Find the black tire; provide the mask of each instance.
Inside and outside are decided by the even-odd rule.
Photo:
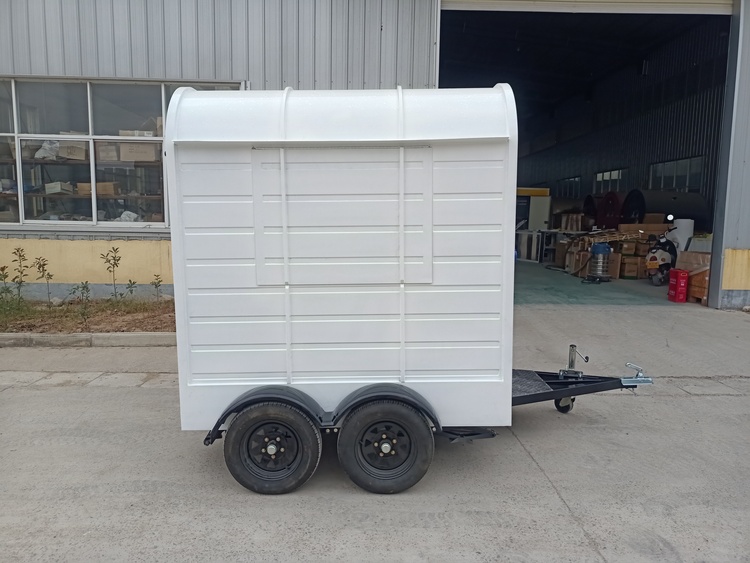
[[[421,480],[430,466],[434,453],[434,439],[432,431],[424,416],[411,406],[395,401],[382,400],[369,403],[351,412],[346,418],[339,433],[337,447],[339,462],[351,480],[360,487],[370,492],[382,494],[392,494],[406,490]],[[384,443],[382,435],[387,435]]]
[[[576,399],[572,396],[569,403],[564,405],[561,404],[562,399],[555,399],[554,402],[555,408],[561,413],[566,414],[573,410],[574,404]]]
[[[224,442],[224,456],[227,467],[232,475],[240,484],[254,492],[264,494],[283,494],[293,491],[309,480],[317,468],[321,453],[321,436],[319,430],[307,415],[295,408],[282,403],[266,402],[250,406],[237,414],[228,427]],[[273,453],[269,452],[268,443],[273,449]]]
[[[650,276],[650,279],[653,285],[659,287],[657,286],[662,286],[664,280],[661,274],[654,274]]]

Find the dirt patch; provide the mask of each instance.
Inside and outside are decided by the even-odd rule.
[[[170,301],[156,302],[130,301],[125,300],[120,302],[104,301],[91,301],[87,315],[80,303],[67,303],[59,307],[48,308],[46,304],[34,303],[27,303],[13,311],[5,311],[0,318],[0,332],[69,333],[95,332],[100,333],[123,332],[175,332],[174,304]]]

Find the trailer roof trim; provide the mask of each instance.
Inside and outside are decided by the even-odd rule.
[[[263,143],[293,143],[380,142],[403,141],[412,142],[457,139],[510,139],[516,137],[515,104],[512,91],[507,84],[499,84],[493,88],[473,89],[403,90],[297,91],[288,88],[283,91],[197,91],[191,88],[179,88],[173,96],[168,113],[167,142],[186,143],[240,142]]]

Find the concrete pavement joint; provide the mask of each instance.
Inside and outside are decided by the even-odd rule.
[[[557,487],[530,451],[520,439],[511,425],[509,429],[511,433],[516,439],[519,444],[526,453],[541,472],[555,492],[558,497],[568,511],[570,515],[580,529],[587,540],[590,546],[604,563],[608,561],[601,552],[596,542],[586,529],[581,521],[565,500]]]
[[[125,332],[123,333],[83,333],[67,334],[45,333],[0,333],[0,348],[17,347],[85,348],[90,347],[172,347],[176,346],[176,334],[172,332]]]

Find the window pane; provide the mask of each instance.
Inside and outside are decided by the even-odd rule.
[[[92,95],[94,134],[100,135],[153,136],[160,136],[159,128],[161,123],[161,89],[159,85],[97,84],[92,84]]]
[[[17,81],[16,88],[19,116],[19,128],[22,133],[43,134],[89,134],[87,92],[86,83],[53,83],[27,82]]]
[[[0,132],[10,133],[14,132],[12,108],[12,88],[11,81],[0,80]]]
[[[662,176],[663,164],[655,164],[651,166],[651,189],[661,189],[662,181]]]
[[[690,159],[688,185],[691,190],[700,190],[702,186],[703,156]]]
[[[99,221],[132,222],[164,222],[164,195],[161,156],[161,142],[114,142],[96,141],[95,145],[96,157],[96,179],[97,217]]]
[[[676,164],[674,160],[670,162],[664,163],[663,176],[663,190],[670,190],[674,188],[674,184],[676,171]]]
[[[168,109],[172,96],[177,89],[181,87],[190,87],[200,91],[220,91],[239,90],[239,84],[198,84],[182,83],[180,84],[165,84],[166,108]]]
[[[688,177],[689,167],[689,159],[685,159],[677,161],[676,165],[675,188],[683,190],[687,188]]]
[[[90,183],[90,169],[88,160],[88,150],[89,142],[73,139],[68,141],[58,140],[21,140],[24,201],[25,219],[36,220],[65,221],[92,221],[92,204],[90,194],[79,190],[80,183]]]
[[[14,137],[0,137],[0,223],[19,222],[18,205],[18,187],[16,179],[16,171],[14,154],[15,150]]]

